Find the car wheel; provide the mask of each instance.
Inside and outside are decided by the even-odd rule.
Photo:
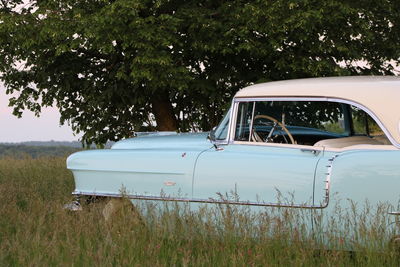
[[[390,246],[394,252],[400,253],[400,235],[395,235],[395,236],[391,238],[390,242]]]
[[[132,220],[132,223],[137,223],[144,224],[144,221],[142,216],[140,212],[137,208],[129,199],[123,198],[111,198],[104,207],[102,211],[102,214],[104,219],[106,223],[111,223],[114,221],[112,220],[117,220],[123,216],[129,216],[129,219]]]

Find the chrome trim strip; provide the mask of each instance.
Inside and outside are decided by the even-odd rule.
[[[237,104],[240,102],[264,101],[327,101],[341,103],[349,104],[361,109],[371,116],[376,122],[383,131],[387,137],[390,141],[395,147],[400,148],[400,144],[396,142],[390,133],[384,125],[374,113],[366,107],[359,103],[349,100],[337,98],[327,97],[253,97],[251,98],[235,98],[233,103]]]
[[[244,102],[263,101],[294,101],[298,100],[303,101],[326,101],[330,98],[326,97],[253,97],[249,98],[235,98],[234,101],[235,103]]]
[[[236,125],[231,122],[236,118],[236,106],[234,102],[234,99],[232,99],[231,103],[231,107],[230,118],[228,128],[227,142],[229,145],[229,143],[232,138],[233,127],[234,128],[232,125]]]
[[[325,206],[304,205],[298,204],[288,204],[256,202],[246,201],[235,201],[219,200],[210,198],[208,199],[185,198],[154,196],[137,195],[123,194],[103,193],[93,192],[75,191],[71,194],[80,196],[85,195],[89,196],[112,197],[121,198],[125,197],[129,199],[145,200],[164,201],[186,202],[201,203],[218,204],[241,205],[253,206],[272,207],[297,208],[314,209],[318,209],[325,208]]]
[[[181,172],[165,172],[147,171],[143,171],[125,170],[107,169],[98,169],[80,168],[68,168],[69,170],[74,171],[91,171],[110,172],[129,173],[145,174],[149,174],[176,175],[185,175],[185,173]]]
[[[331,175],[332,177],[333,164],[334,160],[340,155],[338,154],[335,155],[329,159],[328,158],[328,163],[326,176],[325,187],[325,196],[324,201],[321,206],[324,208],[325,208],[329,205],[330,195]]]
[[[129,194],[119,194],[103,192],[98,192],[82,191],[76,190],[71,194],[79,196],[85,195],[90,196],[113,197],[121,198],[125,197],[129,199],[146,200],[165,201],[186,202],[201,203],[220,204],[239,205],[254,206],[269,207],[292,208],[315,209],[323,209],[327,207],[329,203],[330,193],[330,183],[332,171],[333,163],[334,159],[339,155],[335,155],[327,161],[329,161],[328,169],[326,174],[326,178],[325,193],[324,202],[319,205],[294,204],[284,203],[267,203],[263,202],[243,201],[236,201],[220,200],[211,198],[207,199],[191,198],[174,197],[162,196],[152,196]]]

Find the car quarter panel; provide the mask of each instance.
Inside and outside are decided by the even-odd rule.
[[[343,151],[325,151],[323,156],[319,162],[316,173],[316,180],[314,197],[316,204],[323,201],[326,185],[323,177],[328,175],[330,179],[329,184],[329,205],[319,213],[313,214],[313,226],[316,233],[321,233],[325,238],[333,233],[346,239],[351,240],[357,238],[357,232],[362,230],[363,225],[386,233],[389,238],[397,235],[399,230],[398,215],[390,215],[391,212],[399,211],[400,191],[400,151],[369,149],[359,149]],[[354,225],[347,225],[353,221]]]
[[[168,148],[162,149],[117,149],[85,151],[76,153],[70,156],[67,161],[67,166],[74,174],[76,187],[75,194],[89,194],[118,196],[123,193],[129,195],[178,197],[190,197],[192,194],[192,182],[193,170],[196,159],[199,154],[205,148],[180,148],[178,149]]]
[[[362,205],[367,199],[371,204],[388,203],[395,207],[399,203],[400,197],[400,150],[358,149],[356,150],[349,150],[340,152],[334,151],[325,151],[323,156],[318,165],[316,174],[315,197],[315,203],[323,202],[323,192],[326,186],[324,177],[328,171],[329,164],[328,160],[334,158],[332,162],[332,167],[330,171],[330,195],[340,199],[345,203],[349,199]],[[330,203],[331,206],[336,203]]]

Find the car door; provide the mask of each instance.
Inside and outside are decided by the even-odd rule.
[[[325,173],[319,177],[315,177],[316,166],[322,155],[323,147],[312,147],[315,142],[315,138],[333,138],[345,133],[338,118],[343,118],[340,105],[330,105],[324,102],[296,101],[254,100],[239,100],[234,104],[230,134],[228,144],[203,152],[199,157],[195,167],[193,185],[193,197],[200,199],[230,198],[232,202],[249,202],[269,205],[314,207],[314,184],[316,178],[320,181],[326,181]],[[337,133],[324,129],[329,127],[344,133]],[[323,203],[317,205],[322,207]]]
[[[320,157],[321,147],[311,151],[307,147],[301,148],[293,148],[281,145],[260,144],[256,143],[250,144],[239,142],[203,152],[198,158],[195,169],[193,185],[193,197],[197,199],[204,199],[227,200],[235,202],[258,204],[292,206],[312,206],[315,168]]]

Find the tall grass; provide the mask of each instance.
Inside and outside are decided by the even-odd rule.
[[[73,179],[71,173],[65,169],[65,158],[43,158],[33,159],[28,157],[23,159],[5,158],[0,159],[0,266],[27,266],[58,265],[91,266],[95,265],[108,266],[122,265],[135,266],[315,266],[399,266],[399,260],[396,251],[388,246],[374,246],[381,240],[386,240],[386,232],[375,226],[385,220],[380,217],[379,208],[368,207],[370,214],[339,211],[345,215],[338,221],[337,217],[328,218],[329,232],[311,232],[308,225],[303,225],[308,211],[285,209],[267,209],[256,212],[247,207],[219,205],[190,209],[187,204],[166,203],[156,204],[152,202],[139,204],[137,208],[124,204],[107,222],[102,215],[107,201],[100,201],[94,204],[85,205],[82,212],[68,212],[61,207],[72,200],[70,193],[73,189]],[[336,250],[326,249],[334,241],[346,236],[346,232],[353,232],[351,246],[358,251],[353,254],[341,249]],[[362,216],[376,215],[377,224],[367,224]],[[324,215],[318,213],[314,215],[316,221]]]

